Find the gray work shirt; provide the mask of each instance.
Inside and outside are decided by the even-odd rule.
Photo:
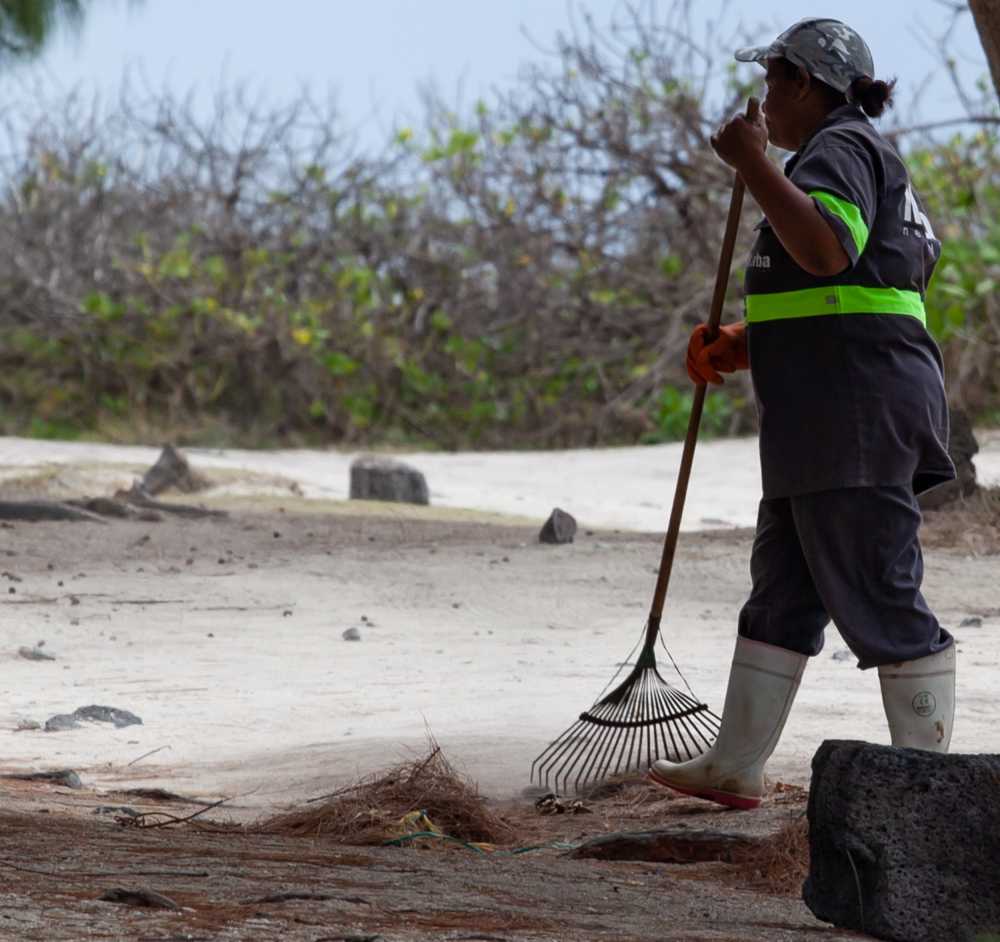
[[[785,166],[786,176],[812,199],[833,228],[852,264],[835,277],[812,276],[792,260],[765,219],[758,225],[745,280],[749,357],[760,419],[760,449],[764,499],[849,487],[907,485],[919,492],[955,476],[948,454],[948,416],[940,351],[923,324],[923,299],[929,278],[940,255],[940,246],[912,188],[903,161],[854,105],[837,108]]]

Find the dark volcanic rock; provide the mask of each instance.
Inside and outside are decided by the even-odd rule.
[[[429,504],[429,491],[424,475],[413,467],[397,460],[380,456],[365,455],[353,460],[350,469],[350,498],[355,499],[403,502],[424,505]]]
[[[77,708],[74,715],[83,720],[98,722],[105,722],[112,723],[115,727],[120,728],[132,725],[142,725],[142,720],[135,713],[119,708],[96,705]]]
[[[577,523],[573,516],[565,512],[559,508],[555,508],[541,529],[539,539],[541,543],[558,544],[573,543],[577,529]]]
[[[204,477],[192,470],[185,456],[173,446],[167,443],[163,448],[155,464],[147,471],[139,485],[142,491],[149,496],[155,496],[171,488],[175,488],[184,493],[191,493],[208,488],[209,483]]]
[[[819,919],[895,942],[972,942],[979,934],[1000,931],[1000,880],[996,874],[1000,853],[1000,755],[949,755],[849,741],[826,741],[814,756],[808,810],[810,830],[810,872],[803,891],[804,901]]]
[[[44,772],[26,773],[9,773],[2,777],[12,780],[45,782],[74,789],[82,789],[83,785],[77,773],[71,769],[61,769]]]
[[[57,660],[55,656],[43,650],[43,642],[33,647],[22,646],[18,650],[18,655],[22,658],[35,661],[52,661]]]
[[[86,721],[112,723],[116,728],[120,728],[132,725],[142,725],[142,719],[129,711],[113,707],[94,705],[90,705],[76,709],[72,714],[57,714],[45,722],[45,732],[61,731],[78,728]]]

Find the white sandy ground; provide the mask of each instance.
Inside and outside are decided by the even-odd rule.
[[[191,524],[191,542],[218,541],[190,567],[158,545],[164,524],[115,524],[132,539],[116,560],[107,553],[81,554],[78,571],[36,572],[17,585],[19,605],[5,604],[0,662],[0,768],[28,770],[75,767],[90,786],[158,785],[195,796],[237,796],[236,806],[256,810],[322,793],[425,749],[427,728],[488,796],[507,797],[527,786],[530,760],[597,696],[641,632],[661,547],[646,536],[620,542],[584,531],[571,546],[542,547],[530,537],[437,548],[422,541],[410,511],[385,505],[398,519],[398,544],[391,547],[366,541],[330,556],[319,547],[288,554],[276,542],[263,558],[246,545],[267,538],[236,512],[227,521]],[[680,449],[673,446],[551,453],[402,456],[428,474],[434,504],[515,514],[540,522],[556,504],[574,513],[585,527],[658,531],[667,516]],[[695,692],[721,711],[736,614],[749,585],[746,538],[681,542],[667,605],[665,635]],[[1000,752],[994,693],[1000,657],[1000,564],[996,558],[929,553],[926,594],[941,618],[959,636],[960,698],[955,751]],[[831,656],[845,647],[831,628],[825,652],[814,659],[770,771],[782,780],[807,783],[809,759],[824,737],[887,741],[875,675]],[[307,498],[345,498],[351,455],[331,452],[214,452],[187,450],[196,469],[240,469],[223,491],[286,494],[293,480]],[[0,439],[0,483],[48,468],[90,493],[107,493],[155,461],[158,449]],[[700,444],[685,520],[685,529],[752,525],[760,485],[753,439]],[[102,726],[61,733],[13,732],[19,718],[44,719],[92,702],[121,707],[142,715],[145,724],[116,730]],[[1000,435],[985,435],[977,466],[982,481],[1000,484]],[[0,564],[17,572],[20,525],[0,531]],[[43,637],[59,661],[30,663],[15,652]],[[362,628],[362,643],[342,642],[340,633],[351,625]],[[956,627],[969,614],[984,616],[978,627]],[[76,531],[106,541],[105,528]],[[235,553],[222,567],[214,556]]]
[[[424,453],[395,455],[425,473],[434,506],[465,508],[542,519],[556,506],[569,511],[585,526],[656,532],[666,526],[682,450],[680,444],[606,449],[492,453]],[[699,443],[685,506],[684,529],[693,530],[725,526],[754,526],[760,483],[756,438],[743,438]],[[266,478],[274,478],[272,493],[287,493],[287,484],[294,481],[306,498],[347,499],[350,462],[358,455],[346,452],[296,450],[252,451],[187,448],[185,452],[197,468],[252,472],[258,480],[238,479],[219,493],[241,494],[266,492]],[[0,438],[0,481],[45,467],[73,467],[78,477],[83,469],[106,468],[105,484],[128,485],[157,458],[158,448]],[[1000,434],[980,434],[983,447],[975,462],[982,484],[1000,484]]]

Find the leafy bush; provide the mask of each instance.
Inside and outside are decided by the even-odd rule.
[[[727,102],[707,103],[713,64],[695,43],[681,3],[660,22],[630,8],[607,35],[590,26],[558,39],[555,60],[528,70],[513,93],[461,115],[430,97],[424,127],[398,129],[383,154],[357,155],[339,133],[337,117],[305,97],[285,107],[264,108],[237,92],[218,96],[215,113],[202,117],[168,93],[149,98],[127,91],[113,113],[86,107],[75,96],[7,114],[0,206],[0,430],[24,434],[233,443],[417,443],[439,447],[547,447],[660,441],[683,437],[692,401],[682,358],[690,328],[707,316],[733,175],[711,154],[708,136],[721,117],[738,109],[749,89],[734,72]],[[1000,406],[997,372],[1000,326],[996,295],[999,224],[997,137],[981,134],[919,149],[911,156],[915,176],[947,248],[929,298],[930,325],[944,345],[955,396],[980,414]],[[704,433],[735,434],[752,428],[747,379],[741,376],[707,397]],[[743,316],[735,271],[724,319]],[[747,211],[736,258],[750,245]]]
[[[65,431],[138,438],[167,433],[181,440],[360,442],[414,440],[441,447],[549,446],[656,440],[676,435],[684,408],[670,399],[688,388],[682,356],[689,327],[706,316],[731,176],[717,160],[705,161],[708,130],[696,92],[673,71],[691,63],[691,43],[666,33],[655,57],[606,52],[565,40],[555,69],[538,69],[525,79],[529,92],[478,107],[464,120],[432,100],[424,129],[398,131],[386,153],[359,157],[337,136],[335,115],[320,112],[306,97],[285,108],[262,110],[235,93],[217,100],[217,113],[201,120],[168,93],[150,102],[126,93],[119,111],[100,116],[72,99],[8,123],[7,189],[0,215],[0,402],[6,431]],[[729,428],[740,424],[733,408],[716,406]],[[740,317],[736,291],[729,317]]]
[[[943,244],[943,254],[927,295],[928,326],[945,350],[950,397],[977,415],[1000,419],[1000,231],[1000,136],[984,129],[970,136],[958,136],[938,145],[913,151],[907,158],[913,179],[927,206],[930,217]]]

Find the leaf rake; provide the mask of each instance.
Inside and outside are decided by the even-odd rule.
[[[704,383],[696,385],[658,576],[641,651],[629,675],[614,689],[602,696],[532,762],[531,781],[563,793],[585,791],[612,776],[647,769],[660,757],[679,762],[694,758],[710,747],[718,734],[720,718],[695,697],[665,645],[664,649],[688,691],[683,693],[665,680],[657,668],[655,649],[681,522],[707,387]],[[720,323],[744,195],[743,180],[735,175],[708,323],[710,336],[717,331]],[[751,98],[746,111],[747,120],[756,119],[757,101]]]

